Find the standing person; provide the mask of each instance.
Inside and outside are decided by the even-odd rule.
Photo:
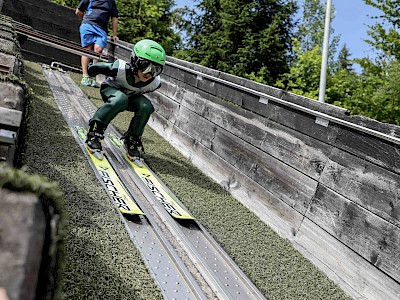
[[[128,157],[133,161],[141,160],[142,155],[139,148],[144,151],[141,139],[145,126],[154,110],[152,103],[144,94],[155,90],[160,87],[161,83],[160,75],[166,60],[166,53],[162,46],[153,40],[143,39],[135,44],[131,53],[130,63],[118,59],[112,63],[99,62],[88,67],[88,72],[90,76],[101,74],[109,77],[101,84],[100,91],[104,104],[98,109],[89,122],[89,127],[86,142],[89,151],[95,154],[102,151],[101,141],[104,137],[104,133],[109,123],[121,112],[126,110],[135,112],[128,129],[125,133],[123,138]]]
[[[81,44],[83,48],[94,52],[100,54],[106,45],[107,43],[107,29],[110,18],[112,22],[113,40],[115,42],[117,41],[118,13],[115,0],[82,0],[76,9],[75,13],[82,21],[80,28],[80,32]],[[81,56],[82,76],[81,84],[88,86],[92,86],[97,87],[96,78],[90,78],[88,74],[88,65],[90,62],[90,58],[86,56]]]

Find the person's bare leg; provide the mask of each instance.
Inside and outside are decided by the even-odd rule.
[[[94,44],[94,52],[98,54],[101,54],[103,49],[102,48],[100,45],[96,44]],[[93,80],[92,82],[92,86],[97,87],[99,87],[97,78],[93,78],[92,80]],[[99,61],[97,60],[93,60],[93,63],[97,63]]]
[[[82,56],[81,58],[82,74],[84,76],[88,76],[88,65],[90,62],[90,58],[86,56]],[[95,45],[91,44],[85,47],[84,48],[84,49],[93,51]]]
[[[101,54],[103,49],[100,45],[96,44],[94,44],[94,52],[98,54]],[[92,61],[95,63],[99,61],[97,60]]]

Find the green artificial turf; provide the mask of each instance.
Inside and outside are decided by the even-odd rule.
[[[304,299],[330,299],[334,300],[345,299],[351,299],[323,273],[291,246],[289,242],[281,238],[268,226],[231,196],[221,187],[203,174],[188,160],[147,125],[142,141],[146,149],[145,159],[148,164],[199,221],[210,232],[268,299],[291,299],[295,300]],[[127,129],[132,115],[129,111],[118,115],[112,123],[121,133]],[[99,89],[81,86],[86,95],[98,106],[102,104]],[[81,78],[79,74],[71,73],[71,76],[78,85]]]
[[[34,92],[28,104],[29,112],[25,119],[26,133],[24,137],[24,148],[21,163],[26,166],[29,173],[40,174],[58,182],[64,194],[64,205],[69,217],[66,233],[63,242],[65,251],[60,253],[57,278],[54,299],[92,300],[103,299],[162,299],[160,291],[149,274],[143,262],[139,252],[134,246],[113,204],[99,183],[92,169],[72,135],[54,99],[39,64],[25,61],[25,79]]]

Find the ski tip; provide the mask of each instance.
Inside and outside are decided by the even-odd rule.
[[[103,160],[104,155],[102,151],[94,151],[92,150],[88,147],[86,147],[89,153],[95,157],[95,158],[99,160]]]
[[[129,161],[131,161],[136,166],[140,168],[143,167],[144,163],[144,162],[143,158],[133,157],[129,156],[126,152],[126,155]]]
[[[103,160],[103,159],[104,156],[102,152],[94,152],[93,155],[99,160]]]
[[[142,166],[143,168],[143,161],[139,159],[133,159],[132,162],[137,166],[141,168]]]

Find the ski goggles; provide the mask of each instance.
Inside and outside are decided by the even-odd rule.
[[[150,61],[149,60],[136,57],[133,57],[131,61],[132,65],[133,65],[144,74],[149,74],[153,77],[160,75],[163,69],[163,66]]]

